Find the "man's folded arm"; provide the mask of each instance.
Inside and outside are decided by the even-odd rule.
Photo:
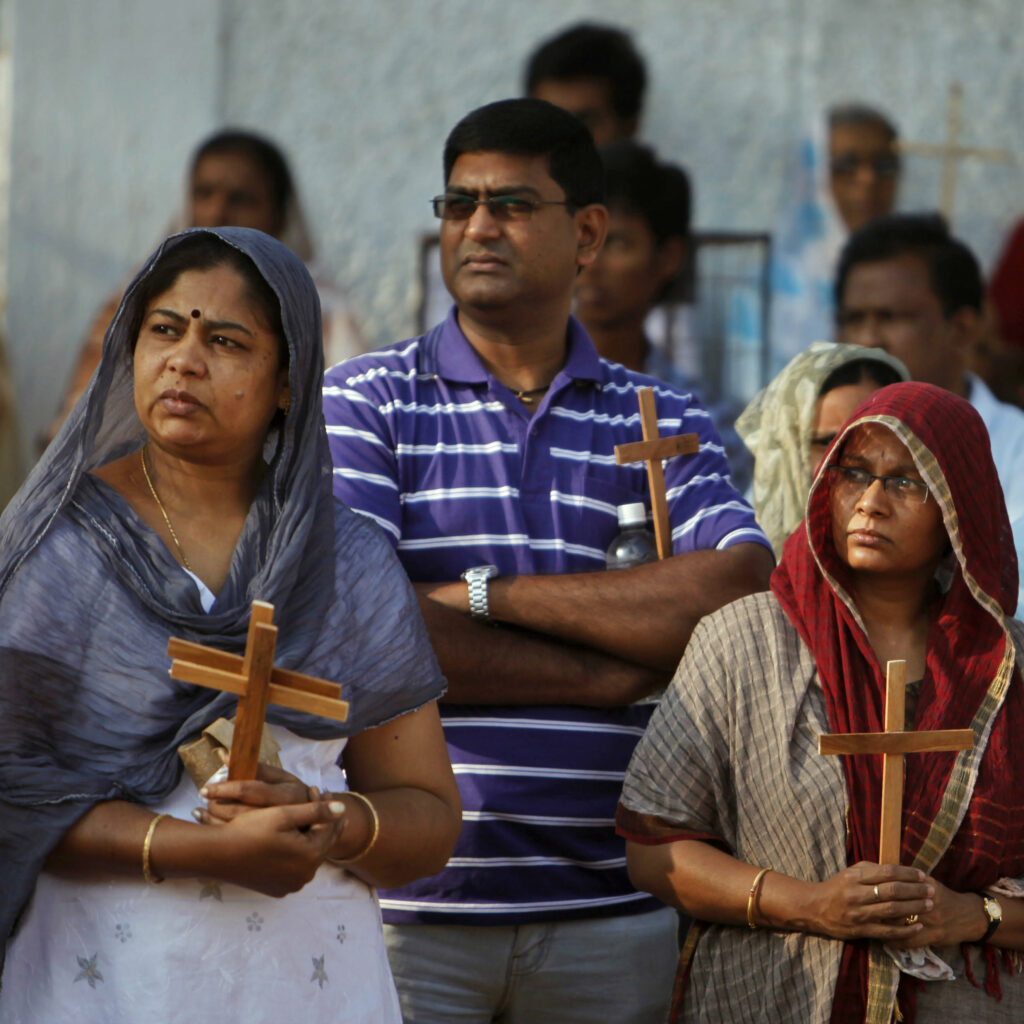
[[[739,543],[722,550],[701,550],[680,554],[659,562],[627,570],[561,575],[500,577],[489,582],[489,613],[493,620],[518,627],[663,674],[672,674],[699,619],[742,596],[767,589],[774,562],[770,551],[760,543]],[[468,589],[463,581],[421,587],[420,594],[454,609],[468,612]]]
[[[446,702],[515,705],[570,704],[599,707],[622,706],[642,698],[667,684],[670,674],[637,665],[591,649],[548,637],[527,630],[506,628],[480,623],[424,595],[430,584],[417,584],[420,603],[433,648],[449,684]]]

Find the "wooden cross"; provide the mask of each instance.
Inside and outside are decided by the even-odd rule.
[[[882,802],[881,813],[879,863],[899,865],[901,843],[904,754],[912,753],[965,750],[973,746],[974,739],[972,729],[920,731],[904,731],[905,707],[905,661],[888,661],[886,668],[886,700],[884,718],[884,733],[823,734],[819,738],[819,753],[824,755],[883,754]]]
[[[947,109],[947,127],[946,142],[939,144],[908,142],[898,142],[897,147],[901,152],[942,158],[942,184],[940,209],[948,223],[952,223],[956,184],[957,160],[969,157],[995,162],[1012,163],[1012,154],[1005,150],[996,150],[960,145],[959,140],[962,125],[961,114],[963,91],[961,84],[957,82],[951,84]]]
[[[647,468],[656,541],[660,560],[672,555],[672,541],[662,460],[682,454],[693,454],[699,451],[699,439],[696,433],[683,434],[660,438],[654,392],[649,386],[637,391],[644,441],[614,446],[616,464],[621,465],[643,461],[647,463]]]
[[[173,660],[170,670],[171,678],[239,695],[229,766],[229,780],[256,778],[259,752],[267,705],[271,703],[345,722],[348,714],[348,703],[339,699],[341,685],[274,666],[273,661],[278,629],[273,623],[274,605],[265,602],[253,601],[244,657],[173,637],[168,642],[168,654]]]

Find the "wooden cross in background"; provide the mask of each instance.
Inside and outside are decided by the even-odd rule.
[[[660,438],[654,392],[649,386],[637,391],[641,420],[643,441],[614,446],[616,464],[621,465],[643,461],[647,463],[647,468],[656,542],[660,560],[672,555],[672,541],[662,460],[682,454],[693,454],[699,451],[699,439],[696,433],[683,434]]]
[[[1012,154],[1007,151],[965,146],[958,143],[962,126],[961,115],[963,92],[961,84],[956,82],[951,85],[947,109],[947,129],[946,142],[939,144],[908,142],[898,142],[897,147],[901,152],[920,155],[941,157],[942,161],[942,179],[940,209],[948,223],[952,224],[956,184],[957,161],[964,158],[971,157],[993,162],[1012,163]]]
[[[884,733],[823,734],[819,738],[819,753],[824,755],[883,754],[882,806],[881,811],[879,863],[899,865],[900,859],[904,770],[904,754],[912,753],[964,750],[972,748],[974,739],[972,729],[921,731],[904,731],[905,707],[906,661],[888,661],[886,668],[886,695]]]
[[[267,705],[271,703],[345,722],[348,714],[348,703],[339,699],[341,688],[339,684],[274,667],[273,661],[278,629],[273,624],[274,605],[265,602],[253,601],[244,657],[176,638],[169,639],[168,654],[173,660],[170,670],[171,678],[239,695],[229,766],[229,780],[256,778],[259,752]]]

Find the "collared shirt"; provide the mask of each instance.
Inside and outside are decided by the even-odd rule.
[[[575,573],[604,570],[606,549],[618,532],[616,506],[630,502],[650,503],[645,466],[616,466],[614,445],[642,439],[636,393],[642,385],[655,388],[661,434],[697,432],[700,453],[668,461],[666,473],[674,552],[724,548],[743,541],[768,544],[749,507],[730,485],[722,446],[706,412],[692,397],[599,357],[581,325],[569,319],[566,363],[537,404],[525,405],[487,372],[456,322],[455,312],[423,337],[353,359],[327,372],[324,409],[334,462],[335,495],[377,521],[391,538],[413,581],[448,581],[474,565],[495,564],[502,575]],[[463,831],[454,855],[443,873],[380,896],[386,922],[507,923],[639,912],[658,903],[633,889],[626,876],[624,845],[612,830],[616,801],[630,755],[649,718],[651,705],[609,708],[442,705],[442,718],[464,808]]]
[[[1024,522],[1024,412],[1015,406],[999,401],[983,381],[974,374],[968,374],[970,389],[968,400],[981,417],[989,434],[993,458],[1003,492],[1011,527],[1018,562],[1019,584],[1016,618],[1024,616]]]

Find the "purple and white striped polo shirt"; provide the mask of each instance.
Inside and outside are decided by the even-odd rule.
[[[494,563],[502,575],[573,573],[604,570],[605,550],[617,532],[616,505],[640,500],[650,507],[645,467],[615,465],[614,445],[642,439],[635,391],[643,385],[655,387],[661,433],[698,432],[700,452],[665,464],[674,552],[721,548],[751,540],[769,546],[750,509],[731,486],[721,443],[704,409],[692,397],[600,358],[580,324],[569,320],[567,362],[538,406],[526,407],[487,373],[456,322],[454,308],[447,320],[422,337],[351,359],[327,371],[324,392],[325,414],[334,464],[334,491],[340,500],[377,521],[396,545],[399,557],[413,581],[450,581],[471,566]],[[384,918],[391,923],[511,923],[635,913],[661,905],[629,884],[623,841],[614,834],[614,813],[629,757],[647,722],[653,705],[609,708],[443,705],[441,709],[446,738],[463,802],[463,829],[454,856],[441,874],[380,895]]]

